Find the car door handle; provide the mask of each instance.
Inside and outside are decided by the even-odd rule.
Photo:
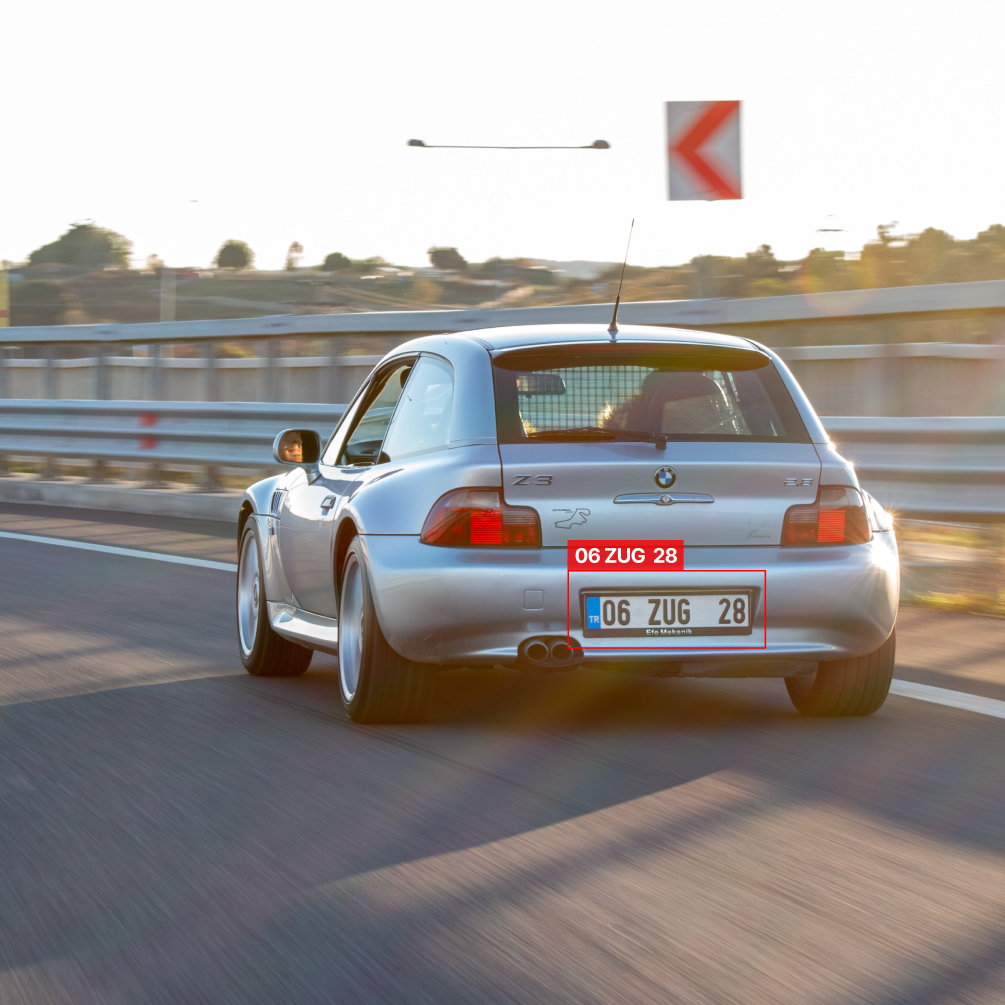
[[[336,504],[337,498],[335,495],[328,495],[321,503],[320,507],[323,511],[327,511]]]

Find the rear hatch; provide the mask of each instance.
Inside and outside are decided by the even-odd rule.
[[[779,545],[786,508],[815,500],[821,465],[796,408],[768,356],[754,349],[695,343],[641,343],[574,344],[499,352],[493,355],[499,438],[506,502],[534,507],[540,513],[544,546],[564,546],[569,539],[680,539],[688,546]]]

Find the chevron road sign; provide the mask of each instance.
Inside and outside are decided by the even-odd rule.
[[[740,101],[666,102],[669,181],[669,200],[716,200],[741,198]]]

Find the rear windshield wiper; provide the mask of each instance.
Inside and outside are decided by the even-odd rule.
[[[611,440],[653,442],[658,450],[665,450],[668,438],[666,434],[643,431],[614,429],[596,426],[583,426],[560,429],[536,431],[526,434],[528,439],[540,439],[566,441]]]

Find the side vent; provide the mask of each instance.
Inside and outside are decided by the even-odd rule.
[[[283,494],[283,489],[278,489],[273,493],[270,508],[270,514],[274,516],[278,516],[279,509]]]

